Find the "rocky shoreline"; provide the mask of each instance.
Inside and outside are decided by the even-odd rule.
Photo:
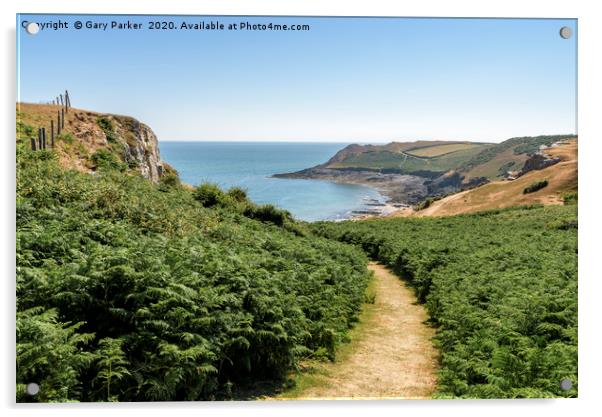
[[[388,198],[387,203],[391,204],[393,208],[402,208],[414,205],[429,197],[446,195],[452,193],[484,183],[485,179],[477,179],[465,184],[461,175],[453,170],[447,173],[427,173],[431,176],[409,174],[391,173],[372,170],[352,169],[340,169],[326,168],[318,166],[291,173],[274,174],[273,178],[294,179],[316,179],[348,184],[366,185],[375,189]]]

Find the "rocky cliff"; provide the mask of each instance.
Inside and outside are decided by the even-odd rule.
[[[124,170],[137,171],[144,177],[156,183],[166,170],[172,170],[169,166],[161,161],[157,137],[150,127],[131,117],[111,114],[105,114],[72,108],[65,115],[65,125],[60,135],[56,135],[54,148],[63,166],[85,172],[94,172],[104,164],[110,164]],[[45,127],[47,131],[47,146],[51,148],[50,137],[50,128],[52,119],[56,130],[57,106],[23,103],[17,103],[17,123],[26,131],[31,131],[33,137],[39,127]]]

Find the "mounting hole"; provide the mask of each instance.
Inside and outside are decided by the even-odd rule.
[[[560,388],[563,390],[567,391],[571,389],[573,385],[572,381],[570,379],[566,378],[564,379],[562,379],[560,383]]]
[[[38,24],[34,22],[29,22],[26,26],[26,30],[28,34],[33,35],[37,34],[38,33],[40,29]]]
[[[31,396],[34,396],[38,394],[40,389],[39,385],[36,383],[28,383],[26,387],[26,393]]]
[[[565,26],[561,28],[559,32],[560,36],[564,39],[569,39],[572,35],[572,30],[570,27],[566,26]]]

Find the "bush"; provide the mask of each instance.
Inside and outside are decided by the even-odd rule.
[[[127,167],[127,164],[119,161],[115,158],[114,154],[109,151],[105,149],[98,149],[90,158],[92,162],[96,168],[107,169],[112,169],[120,171],[124,171]]]
[[[62,141],[68,144],[73,144],[74,140],[74,137],[69,133],[63,133],[60,135],[58,135],[57,139],[58,141]]]
[[[162,191],[167,191],[176,187],[180,186],[180,181],[179,177],[176,173],[168,172],[163,174],[160,178],[159,185],[159,189]]]
[[[541,180],[543,181],[538,181],[533,183],[528,186],[523,190],[523,194],[533,193],[542,189],[548,186],[548,181],[546,180]]]
[[[578,193],[576,192],[571,192],[564,194],[562,197],[564,204],[567,205],[577,204],[578,202]]]
[[[234,201],[239,202],[248,202],[247,191],[239,187],[233,187],[228,190],[227,195],[231,197]]]
[[[255,206],[253,205],[249,206],[244,210],[243,214],[247,217],[265,222],[273,223],[278,226],[283,226],[286,220],[291,218],[290,213],[284,210],[276,208],[276,207],[270,204]]]
[[[414,208],[414,210],[418,211],[423,210],[431,206],[432,204],[435,200],[434,198],[428,198],[418,203]]]
[[[114,143],[117,142],[118,137],[114,129],[114,125],[111,119],[106,116],[101,116],[97,118],[97,124],[105,134],[108,142]]]
[[[204,183],[199,185],[194,189],[193,194],[194,199],[198,201],[202,206],[207,207],[212,207],[216,206],[224,201],[225,194],[216,184],[210,183]]]

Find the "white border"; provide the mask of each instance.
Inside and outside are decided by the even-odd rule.
[[[8,414],[60,416],[85,414],[90,416],[125,415],[163,416],[167,414],[188,415],[204,414],[233,416],[243,414],[253,416],[279,415],[304,416],[308,414],[358,416],[376,412],[380,415],[453,416],[500,416],[532,414],[550,416],[589,415],[601,408],[597,401],[601,373],[600,360],[601,344],[600,305],[602,275],[596,257],[600,251],[595,242],[601,240],[599,200],[602,172],[598,169],[602,155],[600,122],[600,76],[602,69],[599,50],[602,37],[600,14],[595,11],[596,2],[570,0],[526,1],[522,0],[490,1],[460,0],[453,1],[433,0],[409,2],[372,0],[366,1],[338,0],[306,1],[264,1],[260,0],[208,1],[165,0],[161,2],[116,0],[88,0],[76,3],[68,0],[21,0],[12,4],[2,3],[2,77],[4,98],[1,102],[3,135],[0,165],[3,202],[2,266],[4,270],[1,307],[3,330],[0,346],[3,369],[1,383],[2,406]],[[14,181],[15,63],[15,16],[16,12],[61,13],[203,14],[272,15],[427,16],[460,17],[548,17],[579,19],[579,125],[580,204],[579,307],[580,398],[576,400],[458,401],[350,402],[196,403],[163,403],[100,405],[48,405],[40,407],[14,405],[14,302],[14,220]]]

